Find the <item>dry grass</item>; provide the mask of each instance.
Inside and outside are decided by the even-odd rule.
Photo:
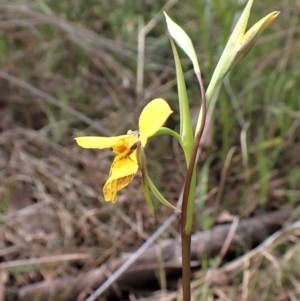
[[[1,74],[1,106],[5,117],[1,121],[0,197],[2,214],[0,236],[2,262],[0,269],[10,274],[1,281],[12,295],[20,287],[45,279],[77,275],[103,263],[112,256],[116,257],[122,251],[134,250],[146,240],[151,232],[172,212],[163,207],[154,219],[149,211],[139,188],[141,179],[139,175],[119,197],[117,206],[104,203],[101,190],[106,179],[112,157],[111,151],[97,152],[81,150],[74,142],[72,137],[97,131],[103,135],[120,133],[129,128],[134,129],[140,110],[148,100],[154,97],[154,92],[168,72],[157,78],[138,104],[132,95],[134,90],[134,75],[121,63],[129,55],[136,59],[136,53],[124,50],[116,42],[105,39],[86,28],[59,19],[53,12],[38,11],[37,7],[26,2],[18,3],[2,2],[0,9],[2,19],[1,28],[5,33],[12,32],[7,38],[9,43],[18,44],[18,51],[11,53]],[[151,165],[159,177],[164,173],[166,178],[172,176],[173,180],[166,189],[166,196],[171,200],[177,198],[178,184],[182,182],[182,173],[177,172],[178,162],[170,158],[171,164],[163,170],[155,161]],[[153,146],[153,156],[167,154],[162,148]],[[87,64],[74,66],[77,56],[83,56]],[[57,32],[57,36],[42,36],[48,27]],[[120,61],[115,60],[109,50],[120,54]],[[53,71],[64,62],[62,72]],[[94,112],[91,119],[84,112]],[[65,75],[76,74],[74,79]],[[96,116],[101,122],[93,122]],[[168,138],[164,143],[171,146]],[[170,232],[166,236],[178,234]],[[52,95],[58,95],[59,100]]]
[[[80,135],[101,135],[120,134],[136,127],[138,115],[145,104],[154,97],[165,97],[176,111],[168,125],[175,129],[178,122],[174,66],[160,10],[166,3],[149,4],[151,13],[143,8],[120,8],[120,15],[115,3],[103,5],[101,12],[97,13],[98,3],[70,8],[64,6],[64,0],[56,7],[53,1],[12,1],[2,0],[0,4],[0,111],[0,300],[14,300],[19,288],[44,280],[79,275],[125,252],[134,251],[173,213],[169,209],[158,205],[155,217],[151,216],[140,188],[140,174],[120,195],[117,204],[104,203],[101,189],[106,180],[112,157],[110,150],[100,152],[83,150],[76,146],[72,137]],[[204,191],[199,188],[197,196],[196,230],[210,226],[221,211],[227,210],[242,218],[264,211],[282,208],[287,204],[295,207],[299,204],[300,188],[299,125],[298,76],[296,70],[299,28],[298,16],[292,13],[298,4],[290,0],[283,13],[283,22],[275,26],[276,33],[268,37],[266,41],[285,41],[285,57],[280,49],[273,49],[260,41],[258,48],[271,52],[265,61],[258,49],[231,81],[231,86],[237,93],[240,109],[246,121],[254,121],[248,129],[230,105],[234,96],[228,91],[220,97],[226,99],[220,104],[211,143],[201,154],[200,165],[210,162],[208,169],[199,176],[206,183]],[[279,238],[243,255],[240,259],[216,268],[213,258],[206,261],[207,267],[194,275],[193,294],[197,300],[299,300],[299,226],[291,231],[283,231]],[[147,150],[150,173],[169,201],[175,204],[180,192],[184,175],[183,157],[177,145],[165,137],[157,143],[152,142]],[[182,9],[194,18],[184,26],[191,29],[197,24],[191,5],[175,1],[169,1],[166,8],[174,6],[174,14],[181,15]],[[173,292],[163,290],[144,300],[173,300],[178,297],[179,283],[173,283]],[[189,71],[187,76],[193,112],[198,109],[198,95]],[[163,237],[178,237],[178,221],[163,234]],[[199,44],[199,58],[208,71],[211,63]],[[265,101],[263,111],[248,94],[255,93]],[[130,300],[143,300],[149,293],[131,292]],[[277,105],[273,98],[277,95],[280,102],[284,90],[291,102]],[[261,120],[265,121],[264,131],[260,131]],[[243,86],[238,79],[244,77],[246,82]],[[216,35],[218,24],[210,33]],[[188,69],[189,63],[183,59],[183,65]],[[123,28],[118,22],[124,17]],[[272,122],[275,114],[277,123]],[[278,92],[276,84],[282,87]]]

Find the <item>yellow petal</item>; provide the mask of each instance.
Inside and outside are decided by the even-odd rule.
[[[138,164],[134,161],[128,156],[116,156],[112,164],[108,181],[118,179],[136,173],[138,169]],[[122,188],[125,187],[124,185]]]
[[[132,160],[129,156],[117,155],[112,164],[109,178],[104,186],[103,191],[104,196],[106,201],[116,202],[117,197],[117,191],[127,186],[131,181],[134,177],[138,169],[138,164]]]
[[[115,181],[106,182],[106,183],[103,188],[103,192],[104,196],[106,202],[112,202],[114,203],[117,199],[117,180],[113,180]]]
[[[141,113],[139,120],[139,125],[141,142],[144,147],[148,138],[156,133],[165,122],[171,113],[173,112],[167,102],[160,98],[153,100],[145,107]]]
[[[134,152],[129,155],[131,160],[137,164],[138,164],[137,157],[137,151],[135,150]]]
[[[125,135],[121,135],[123,136],[109,137],[98,137],[94,136],[86,137],[79,137],[75,138],[76,141],[78,145],[84,148],[99,149],[108,148],[112,147],[119,141],[125,137],[127,136]]]

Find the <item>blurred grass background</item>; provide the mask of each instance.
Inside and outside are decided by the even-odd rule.
[[[172,212],[156,203],[156,217],[151,216],[141,191],[139,176],[121,193],[116,205],[103,203],[102,187],[106,180],[112,156],[110,151],[85,151],[76,146],[72,137],[82,135],[113,135],[136,129],[138,116],[145,104],[153,98],[162,97],[168,101],[175,112],[167,124],[177,130],[178,114],[174,62],[162,10],[167,10],[169,15],[187,31],[194,43],[205,80],[207,84],[228,38],[234,21],[246,2],[233,0],[143,1],[112,1],[0,0],[0,108],[1,112],[0,125],[0,258],[5,262],[48,255],[56,256],[68,253],[85,254],[89,257],[47,267],[21,265],[16,269],[8,271],[5,286],[12,297],[19,287],[53,277],[78,274],[117,256],[120,252],[135,250]],[[231,73],[220,92],[213,117],[213,124],[199,162],[199,179],[195,215],[195,230],[210,228],[217,220],[219,213],[227,211],[242,218],[286,207],[297,207],[300,199],[300,79],[299,0],[255,1],[249,23],[253,24],[273,10],[281,11],[280,15],[263,34],[249,54]],[[300,262],[295,256],[289,257],[287,253],[299,254],[298,241],[287,241],[273,255],[279,267],[275,269],[281,284],[265,281],[262,288],[260,283],[272,269],[270,262],[260,264],[253,268],[249,286],[249,300],[290,300],[287,290],[299,297],[299,272],[293,268]],[[176,203],[184,178],[183,156],[175,142],[167,137],[152,140],[147,150],[149,172],[168,200]],[[180,52],[187,83],[192,114],[196,117],[199,107],[199,93],[189,60]],[[239,285],[241,275],[237,273],[232,279],[238,280],[224,293],[229,300],[241,300]],[[202,300],[212,300],[210,287],[198,285]],[[178,237],[176,226],[165,233],[164,237]]]

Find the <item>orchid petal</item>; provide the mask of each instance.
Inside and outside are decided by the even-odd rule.
[[[108,201],[115,202],[117,198],[117,191],[118,191],[125,187],[131,182],[135,175],[138,169],[138,164],[132,160],[127,156],[117,155],[112,164],[109,178],[105,184],[103,190],[105,201],[110,202]]]
[[[126,137],[126,135],[121,135],[123,136],[109,137],[99,137],[95,136],[83,137],[79,137],[75,138],[76,141],[78,145],[84,148],[99,149],[110,148],[112,147],[118,142],[122,139]]]
[[[155,134],[165,122],[169,115],[173,112],[168,104],[165,100],[159,98],[153,100],[145,107],[141,113],[139,120],[139,125],[141,142],[142,146],[145,146],[148,138]]]

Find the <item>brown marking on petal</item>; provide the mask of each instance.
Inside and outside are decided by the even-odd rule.
[[[123,153],[126,152],[127,149],[128,151],[128,147],[127,138],[123,138],[119,140],[113,147],[113,152],[118,155]]]
[[[103,188],[103,192],[105,199],[106,202],[112,202],[114,203],[117,199],[117,180],[115,180],[110,182],[109,182],[105,184]]]
[[[129,175],[125,177],[119,178],[117,181],[117,189],[118,191],[122,189],[128,185],[132,180],[134,178],[135,174],[130,174],[132,175]]]
[[[132,150],[127,154],[123,156],[124,155],[119,155],[115,157],[114,161],[112,163],[109,174],[109,178],[111,176],[114,169],[115,165],[121,161],[122,161],[129,158],[129,159],[135,163],[136,163],[136,160],[133,160],[130,156],[134,153],[135,149]],[[140,145],[140,140],[139,143]]]
[[[131,182],[135,175],[136,174],[133,174],[126,176],[106,183],[103,188],[103,192],[105,199],[105,201],[114,203],[117,199],[117,192],[125,187]]]
[[[139,140],[137,140],[137,141],[133,143],[130,147],[130,149],[132,152],[130,154],[135,150],[141,145],[141,141]]]

